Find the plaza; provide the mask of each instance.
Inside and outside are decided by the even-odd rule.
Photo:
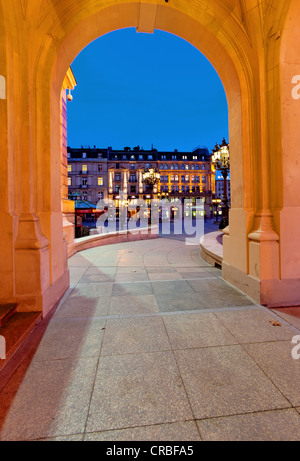
[[[27,347],[24,360],[0,394],[1,422],[1,440],[9,440],[184,441],[217,440],[299,440],[300,434],[300,374],[299,361],[292,358],[292,338],[300,332],[300,318],[278,311],[272,311],[256,304],[244,294],[222,280],[221,271],[206,263],[200,256],[198,247],[186,245],[184,239],[170,237],[104,246],[83,251],[70,258],[71,286],[50,319],[38,325]]]

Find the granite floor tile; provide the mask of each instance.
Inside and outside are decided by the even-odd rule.
[[[179,372],[172,352],[166,351],[138,355],[116,356],[101,356],[92,397],[86,432],[93,432],[107,430],[166,423],[193,419],[192,414]]]
[[[148,317],[144,318],[134,318],[112,319],[107,321],[101,352],[102,355],[129,354],[135,353],[159,351],[166,350],[170,350],[171,348],[162,318],[160,317]]]
[[[199,280],[203,281],[203,279],[209,279],[213,280],[217,278],[212,274],[206,271],[204,272],[178,272],[181,276],[182,278],[187,280],[189,281],[195,279],[197,279],[196,282]]]
[[[151,283],[143,282],[133,283],[127,282],[129,283],[123,283],[119,282],[121,283],[115,283],[112,290],[112,296],[125,296],[146,295],[152,295],[153,293]]]
[[[204,441],[273,441],[277,442],[282,441],[299,441],[300,437],[300,415],[293,409],[269,411],[264,412],[203,420],[197,422],[201,435]]]
[[[146,267],[148,274],[162,273],[176,273],[176,271],[173,267],[169,266],[161,266],[157,267]]]
[[[142,314],[156,313],[160,311],[159,310],[156,299],[154,295],[126,295],[124,296],[115,296],[111,297],[109,309],[108,314],[111,315]]]
[[[115,280],[115,275],[107,274],[106,275],[100,274],[84,274],[80,279],[78,282],[78,284],[84,284],[97,283],[110,282],[114,282]]]
[[[241,343],[260,342],[282,340],[286,340],[291,338],[292,334],[291,330],[286,326],[282,325],[280,326],[274,325],[270,322],[278,322],[278,318],[262,308],[254,309],[238,311],[217,312],[216,314],[219,319],[234,336]]]
[[[89,298],[79,296],[77,297],[70,297],[66,299],[66,300],[56,312],[53,318],[73,318],[88,317],[103,316],[107,315],[111,298],[110,296],[105,297]]]
[[[175,280],[177,281],[172,281],[152,282],[151,284],[153,288],[153,292],[157,295],[172,295],[183,294],[188,297],[188,294],[193,294],[194,292],[193,290],[187,282],[183,280]]]
[[[198,294],[200,301],[204,308],[211,309],[215,309],[232,307],[253,306],[257,305],[251,299],[245,296],[237,294],[233,294],[214,292],[207,292],[199,293]]]
[[[178,422],[166,424],[161,424],[153,426],[148,426],[110,431],[90,433],[86,434],[84,440],[88,441],[160,441],[174,442],[181,441],[201,441],[196,423],[193,421],[185,421],[183,422]]]
[[[80,357],[98,357],[99,355],[106,321],[97,319],[90,318],[80,319],[52,319],[44,335],[37,351],[34,357],[34,361],[56,360],[60,359]]]
[[[1,441],[33,440],[58,436],[83,433],[88,414],[89,403],[95,377],[97,358],[79,359],[75,360],[61,360],[38,362],[32,362],[23,379],[21,385],[15,387],[11,384],[5,388],[0,395]],[[16,393],[11,395],[12,390]],[[16,374],[15,379],[19,378]]]
[[[174,351],[185,386],[196,418],[199,419],[268,410],[286,408],[291,406],[274,385],[244,350],[241,346],[232,345],[199,349],[179,350]]]
[[[71,292],[70,297],[71,298],[77,297],[81,297],[82,299],[87,298],[108,297],[111,296],[113,287],[113,283],[109,282],[106,282],[102,283],[83,283],[77,284],[73,291]]]
[[[290,308],[274,309],[271,310],[277,314],[277,315],[296,328],[300,331],[300,307],[292,308],[294,307]]]
[[[95,266],[93,265],[86,269],[85,275],[100,275],[113,276],[115,275],[117,270],[117,266],[112,267],[110,266]]]
[[[143,266],[128,266],[130,267],[124,266],[118,266],[116,270],[116,275],[120,275],[137,274],[146,274],[147,272],[145,267]]]
[[[86,272],[88,269],[89,268],[85,266],[83,267],[77,266],[73,266],[69,268],[70,274],[70,284],[72,285],[76,285]]]
[[[190,311],[203,309],[205,305],[201,300],[197,293],[192,293],[187,296],[181,294],[173,295],[160,295],[156,294],[156,299],[158,306],[160,312],[167,312]]]
[[[183,315],[167,316],[164,317],[164,322],[168,333],[172,348],[177,349],[194,348],[225,345],[233,344],[237,344],[236,340],[228,331],[216,317],[214,314],[181,314]]]
[[[87,267],[91,266],[92,263],[94,263],[95,257],[93,256],[86,255],[82,253],[78,253],[73,256],[69,258],[68,262],[68,266],[71,267]]]
[[[246,350],[260,367],[290,402],[294,406],[300,406],[300,360],[293,359],[292,354],[292,349],[296,346],[291,343],[293,335],[291,333],[291,340],[287,341],[271,342],[259,344],[248,344],[244,346]]]
[[[182,280],[183,278],[179,273],[173,272],[157,272],[153,273],[149,273],[148,276],[150,280],[157,281],[167,281]]]
[[[189,285],[197,292],[201,293],[203,292],[207,292],[212,295],[216,293],[222,295],[223,297],[229,295],[242,295],[239,291],[230,286],[225,282],[216,277],[210,274],[206,277],[211,277],[211,279],[201,280],[188,280]]]
[[[117,274],[115,278],[115,282],[119,283],[120,282],[136,282],[149,281],[149,278],[146,272],[142,273],[138,273],[132,272],[134,273],[122,274]]]

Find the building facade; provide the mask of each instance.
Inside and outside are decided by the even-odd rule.
[[[88,148],[82,147],[78,149],[68,148],[68,174],[69,196],[73,198],[75,194],[83,200],[87,200],[96,204],[100,199],[111,199],[117,208],[119,206],[120,194],[126,195],[129,203],[134,204],[138,199],[148,200],[155,196],[155,198],[167,198],[171,202],[181,202],[185,199],[189,199],[193,202],[200,198],[204,198],[206,215],[209,215],[212,196],[215,192],[215,172],[211,160],[211,156],[208,149],[204,147],[199,147],[192,152],[160,152],[155,149],[145,150],[138,146],[133,148],[126,147],[122,150],[114,150],[110,147],[106,149]],[[146,169],[153,169],[159,172],[159,180],[152,190],[143,181],[143,175]]]

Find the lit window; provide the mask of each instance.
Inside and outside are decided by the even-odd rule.
[[[175,175],[175,181],[179,181],[179,176],[177,175]]]
[[[87,170],[87,165],[82,165],[82,172],[85,172],[86,174]]]
[[[72,170],[72,166],[70,165],[68,165],[68,172],[71,172]]]
[[[68,179],[68,186],[71,186],[72,184],[72,179],[70,176]]]
[[[185,181],[188,182],[189,182],[189,175],[186,175],[185,177]]]
[[[186,171],[187,170],[189,169],[189,165],[187,163],[185,166]]]
[[[98,186],[103,186],[103,177],[98,177]]]

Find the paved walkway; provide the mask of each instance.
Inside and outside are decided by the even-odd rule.
[[[36,337],[34,347],[0,395],[1,440],[117,440],[183,441],[216,440],[300,440],[300,361],[292,358],[292,337],[300,333],[300,320],[281,312],[275,313],[253,303],[249,298],[222,281],[220,271],[211,267],[200,258],[198,247],[185,245],[183,241],[161,238],[87,250],[70,258],[71,287],[43,333]]]

